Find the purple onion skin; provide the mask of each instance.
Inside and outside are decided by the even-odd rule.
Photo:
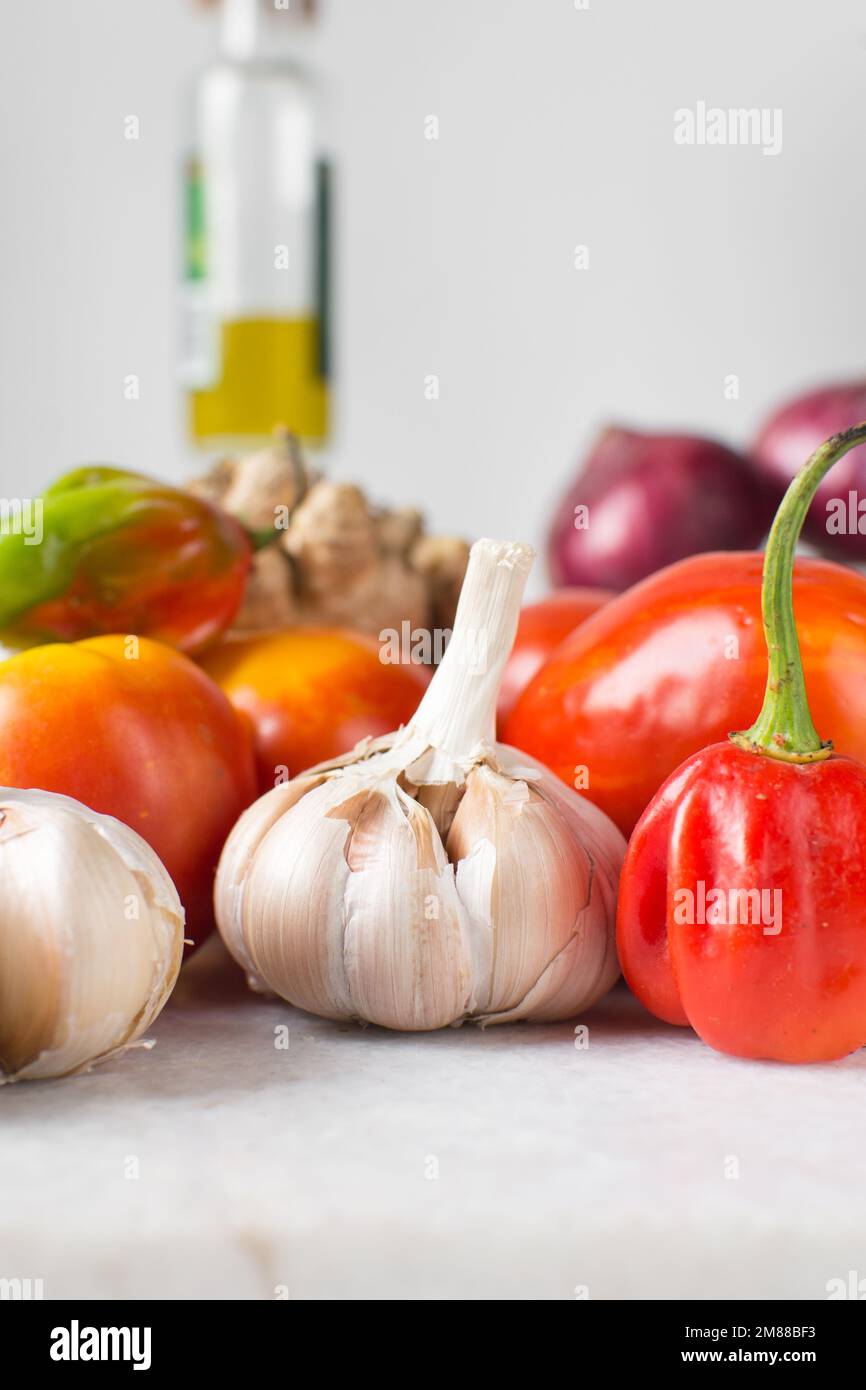
[[[622,590],[672,562],[702,551],[753,549],[768,531],[773,512],[768,488],[745,458],[717,442],[683,434],[645,434],[618,428],[607,428],[593,445],[583,468],[558,507],[549,537],[548,552],[551,576],[555,585],[590,585]],[[582,504],[588,508],[588,525],[582,530],[575,527],[575,509]]]
[[[779,499],[795,474],[818,446],[833,434],[866,420],[866,381],[861,380],[815,389],[799,396],[780,408],[763,426],[751,450],[755,461]],[[866,534],[866,449],[857,449],[845,456],[820,485],[803,528],[803,536],[828,557],[837,560],[866,560],[866,535],[851,527],[850,533],[832,534],[827,531],[828,518],[827,503],[833,499],[844,499],[847,514],[850,491],[864,501],[863,529]]]

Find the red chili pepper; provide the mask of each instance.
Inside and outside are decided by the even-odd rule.
[[[866,423],[832,437],[816,451],[788,489],[770,534],[764,561],[762,605],[769,668],[764,704],[752,728],[694,754],[673,773],[644,812],[630,843],[621,880],[617,930],[620,958],[627,981],[648,1009],[669,1022],[691,1025],[710,1046],[738,1056],[803,1062],[837,1059],[866,1043],[866,765],[836,754],[816,733],[809,709],[793,611],[792,570],[797,539],[814,493],[832,464],[866,438]]]

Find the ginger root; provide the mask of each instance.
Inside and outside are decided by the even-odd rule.
[[[469,544],[460,538],[424,535],[422,514],[414,509],[384,510],[373,507],[359,486],[322,479],[306,465],[295,437],[281,428],[270,446],[243,459],[219,460],[206,475],[190,484],[190,490],[215,502],[239,519],[262,545],[255,553],[246,598],[232,630],[248,632],[292,625],[344,626],[379,638],[385,630],[431,631],[451,629],[469,553]]]

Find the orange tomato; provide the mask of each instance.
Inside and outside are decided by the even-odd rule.
[[[0,664],[0,785],[44,789],[69,795],[98,811],[115,816],[140,833],[161,858],[176,885],[187,914],[187,934],[197,942],[212,928],[212,879],[222,846],[237,817],[256,794],[250,736],[221,691],[196,665],[176,651],[153,640],[112,635],[28,649]]]
[[[222,688],[237,710],[249,719],[253,729],[260,791],[270,790],[285,769],[292,776],[317,763],[350,751],[361,738],[386,734],[411,719],[430,678],[425,667],[383,663],[375,640],[343,629],[300,628],[227,640],[203,657],[204,668]]]

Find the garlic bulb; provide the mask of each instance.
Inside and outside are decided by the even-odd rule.
[[[317,767],[267,793],[242,816],[227,841],[216,877],[216,912],[219,931],[254,986],[272,991],[305,1010],[335,1019],[359,1019],[402,1030],[430,1030],[473,1017],[486,1021],[571,1018],[606,992],[618,975],[614,936],[616,885],[626,843],[608,818],[535,761],[495,741],[495,706],[502,670],[513,643],[522,594],[533,553],[526,545],[481,540],[472,549],[450,644],[412,722],[392,735],[361,743],[349,756]]]
[[[0,1082],[55,1077],[72,1073],[122,1051],[142,1034],[162,1009],[178,976],[183,948],[183,909],[170,877],[153,851],[133,829],[68,797],[43,791],[0,788]]]

